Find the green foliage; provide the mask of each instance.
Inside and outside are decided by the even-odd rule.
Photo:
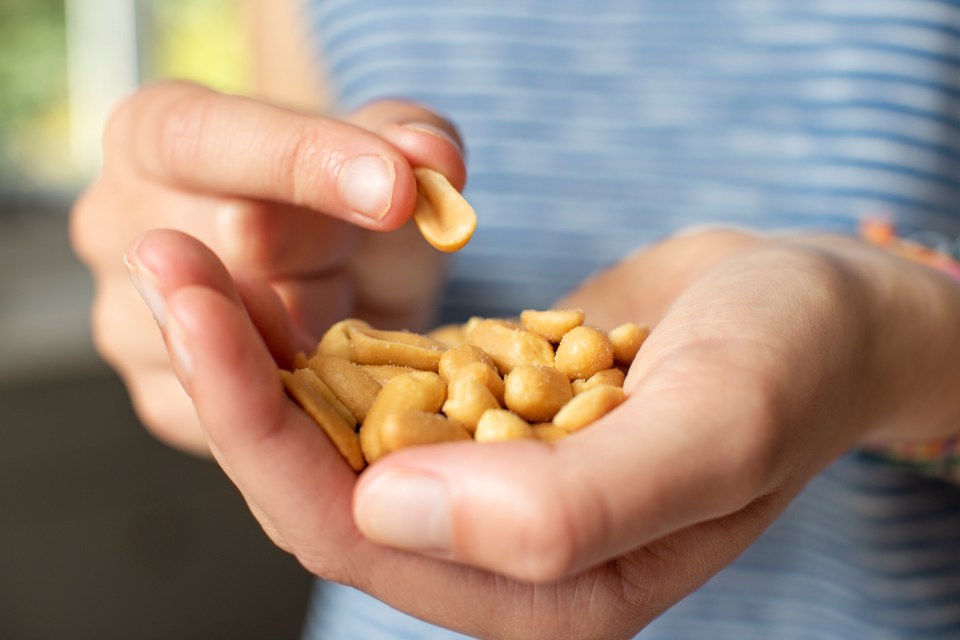
[[[1,0],[0,5],[0,138],[8,127],[14,127],[54,104],[62,102],[66,96],[66,45],[64,4],[62,0]]]

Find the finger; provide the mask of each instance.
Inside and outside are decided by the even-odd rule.
[[[773,459],[763,435],[771,417],[754,393],[732,388],[716,406],[716,395],[691,384],[682,369],[659,378],[652,376],[634,390],[623,406],[589,428],[563,440],[553,447],[534,441],[478,446],[447,446],[400,451],[379,461],[360,479],[354,505],[358,527],[374,541],[423,552],[447,554],[460,561],[527,580],[552,580],[602,562],[694,524],[735,513],[775,488],[765,485],[769,471],[756,461]],[[702,378],[718,385],[729,381],[729,371],[721,367]],[[752,389],[747,379],[741,389]]]
[[[466,179],[465,167],[463,158],[464,142],[457,128],[448,120],[416,103],[398,100],[379,100],[366,105],[350,116],[348,120],[382,136],[403,152],[413,166],[425,166],[443,173],[457,189],[462,190]]]
[[[364,227],[385,230],[401,225],[412,212],[416,194],[415,181],[408,163],[400,151],[378,136],[359,127],[331,119],[312,117],[241,97],[221,94],[195,85],[183,83],[160,83],[139,92],[115,113],[105,135],[105,152],[133,165],[144,177],[189,190],[287,203],[319,211]]]

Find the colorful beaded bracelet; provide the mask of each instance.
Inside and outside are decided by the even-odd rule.
[[[899,443],[865,449],[866,453],[879,456],[886,460],[909,466],[923,473],[947,479],[956,482],[960,482],[960,434],[944,440],[920,443]],[[960,282],[960,263],[951,256],[921,243],[899,236],[891,222],[880,219],[868,219],[861,223],[860,234],[868,242],[909,260],[923,264],[947,274]]]

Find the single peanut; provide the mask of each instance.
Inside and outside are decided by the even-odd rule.
[[[475,442],[495,442],[534,438],[533,430],[529,424],[511,411],[504,409],[492,409],[487,411],[481,416],[474,434]]]
[[[605,384],[620,387],[622,387],[625,380],[625,374],[621,369],[614,367],[615,368],[606,369],[599,371],[586,380],[580,379],[572,381],[573,390],[575,395],[596,386]]]
[[[447,418],[440,414],[420,411],[409,411],[388,415],[380,427],[380,437],[383,455],[406,448],[415,446],[462,440],[468,440],[472,437],[460,424]]]
[[[446,398],[446,385],[438,374],[432,372],[417,371],[410,373],[398,375],[384,385],[369,410],[367,416],[360,429],[360,442],[363,453],[368,463],[372,463],[385,453],[380,432],[387,417],[393,414],[415,411],[421,411],[435,413],[439,412]]]
[[[352,327],[348,327],[347,331],[350,341],[353,362],[358,364],[395,365],[412,367],[419,370],[437,372],[440,358],[447,349],[446,345],[422,336],[408,332],[394,331],[381,331]]]
[[[632,363],[642,345],[650,333],[650,328],[646,325],[629,322],[621,325],[609,331],[607,335],[612,345],[614,354],[614,360],[617,364],[628,366]]]
[[[586,379],[601,370],[613,367],[613,347],[604,332],[596,328],[585,326],[578,326],[565,334],[556,349],[555,366],[571,380],[579,378]]]
[[[479,362],[491,366],[495,366],[493,359],[485,352],[478,347],[470,344],[463,344],[445,351],[439,361],[439,373],[444,380],[449,384],[459,370],[466,365]]]
[[[471,434],[475,432],[477,424],[484,412],[490,409],[500,409],[501,405],[491,391],[482,382],[466,377],[455,378],[455,383],[448,385],[447,398],[441,409],[442,413],[452,420],[460,424]]]
[[[363,422],[369,410],[382,386],[376,380],[351,361],[335,356],[320,354],[315,354],[308,362],[310,367],[359,422]]]
[[[365,465],[364,455],[356,432],[333,407],[319,390],[319,379],[311,369],[301,369],[294,372],[280,371],[281,380],[286,390],[323,431],[352,469],[359,472]]]
[[[466,378],[475,380],[487,387],[497,400],[502,407],[504,403],[504,382],[497,371],[495,366],[481,362],[474,362],[466,364],[457,370],[449,382],[449,384],[456,384],[458,380]]]
[[[531,426],[532,432],[535,438],[552,444],[569,435],[569,432],[552,424],[537,424]]]
[[[332,355],[347,359],[352,359],[352,351],[349,335],[347,331],[348,327],[370,328],[369,324],[364,321],[352,318],[348,318],[335,323],[325,332],[317,346],[316,353]]]
[[[554,425],[569,432],[578,430],[594,422],[616,407],[626,398],[622,388],[608,385],[599,385],[575,396],[557,412],[552,421]]]
[[[507,408],[529,422],[546,422],[551,420],[558,410],[574,396],[571,385],[566,376],[554,367],[539,365],[518,365],[504,378],[504,402]]]
[[[543,336],[521,329],[514,329],[496,320],[481,320],[474,325],[467,335],[469,343],[482,349],[493,359],[501,373],[506,375],[516,366],[523,364],[532,364],[554,366],[554,348]]]
[[[410,373],[419,370],[412,367],[395,365],[358,365],[362,371],[363,371],[376,381],[382,387],[386,382],[395,377],[404,373]]]
[[[521,324],[524,329],[540,335],[552,343],[559,343],[563,336],[572,329],[583,324],[585,317],[584,311],[580,309],[557,309],[555,310],[525,310],[521,312],[520,317]]]
[[[476,215],[472,207],[441,173],[422,167],[414,168],[418,192],[413,219],[424,238],[439,251],[452,252],[461,249],[471,238],[477,223]]]

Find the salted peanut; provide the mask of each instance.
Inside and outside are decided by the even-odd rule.
[[[623,370],[615,367],[614,368],[606,369],[599,371],[589,378],[585,380],[579,379],[572,381],[573,391],[575,395],[594,387],[605,384],[613,386],[622,387],[625,380],[626,375]]]
[[[569,432],[549,423],[544,424],[536,424],[531,427],[533,435],[536,439],[544,441],[552,444],[569,435]]]
[[[380,436],[383,455],[413,446],[424,445],[471,439],[471,435],[463,426],[441,414],[417,411],[409,411],[388,415],[380,427]]]
[[[450,419],[460,424],[470,433],[474,433],[481,416],[488,410],[501,408],[499,401],[483,383],[467,377],[458,377],[448,388],[447,398],[440,411]]]
[[[529,439],[534,437],[532,428],[526,421],[509,410],[503,409],[492,409],[487,411],[481,416],[474,434],[475,442],[494,442],[524,439]]]
[[[360,369],[374,379],[381,387],[392,378],[405,373],[410,373],[419,370],[412,367],[393,365],[358,365]]]
[[[494,367],[496,362],[484,351],[475,345],[467,344],[462,344],[446,351],[441,357],[439,363],[439,373],[448,384],[456,376],[457,372],[467,364],[476,363],[482,363]]]
[[[463,325],[458,323],[452,323],[439,326],[429,331],[426,335],[435,340],[443,343],[451,347],[455,347],[461,345],[466,341],[464,329]]]
[[[347,331],[350,341],[352,356],[351,360],[358,364],[367,364],[408,366],[420,370],[437,372],[439,365],[439,359],[449,347],[425,336],[403,331],[381,331],[348,326]]]
[[[558,410],[573,397],[572,385],[565,375],[552,366],[523,364],[514,368],[504,379],[504,401],[506,408],[512,411],[522,418],[530,422],[546,422],[551,420]]]
[[[353,318],[348,318],[335,323],[325,332],[317,346],[316,353],[332,355],[348,359],[352,358],[352,352],[349,335],[347,331],[348,327],[370,328],[367,322]]]
[[[320,380],[311,369],[301,369],[295,372],[280,370],[280,376],[286,390],[313,420],[318,424],[352,469],[359,472],[365,465],[364,457],[357,434],[353,427],[349,425],[325,398],[316,383]]]
[[[299,377],[306,383],[311,385],[341,417],[352,429],[356,430],[358,423],[357,419],[347,406],[343,404],[334,392],[323,381],[314,371],[307,367],[307,368],[295,370],[293,373]]]
[[[628,366],[632,363],[638,351],[650,333],[650,329],[647,325],[628,322],[608,331],[607,336],[613,346],[614,360],[617,364]]]
[[[476,323],[468,333],[468,343],[480,348],[490,355],[500,372],[506,375],[516,366],[523,364],[532,364],[554,366],[554,348],[543,336],[521,329],[515,329],[496,320],[481,320]]]
[[[572,329],[583,324],[585,319],[585,312],[580,309],[558,309],[554,310],[525,310],[521,312],[520,319],[523,329],[539,334],[552,343],[559,343],[563,336]]]
[[[624,401],[625,394],[622,388],[608,385],[600,385],[574,396],[569,402],[557,412],[552,421],[555,426],[570,432],[578,430],[594,422]]]
[[[481,362],[473,362],[465,365],[458,369],[447,384],[455,384],[462,379],[471,379],[481,383],[489,389],[502,407],[504,403],[504,382],[497,371],[494,365]]]
[[[308,360],[308,365],[359,422],[363,421],[381,388],[381,384],[357,365],[346,359],[335,356],[320,354],[316,354]]]
[[[589,326],[578,326],[566,333],[556,348],[555,366],[571,380],[579,378],[586,379],[601,370],[613,367],[613,348],[609,340],[603,331]]]
[[[446,385],[437,373],[423,371],[415,371],[397,376],[385,383],[367,414],[367,418],[360,427],[360,442],[363,453],[368,463],[374,462],[385,453],[381,439],[381,429],[389,415],[413,411],[421,411],[431,413],[439,412],[446,398]]]
[[[469,204],[441,173],[422,167],[414,168],[418,192],[413,219],[424,238],[439,251],[450,252],[457,251],[467,244],[476,228],[477,220],[475,212]]]

